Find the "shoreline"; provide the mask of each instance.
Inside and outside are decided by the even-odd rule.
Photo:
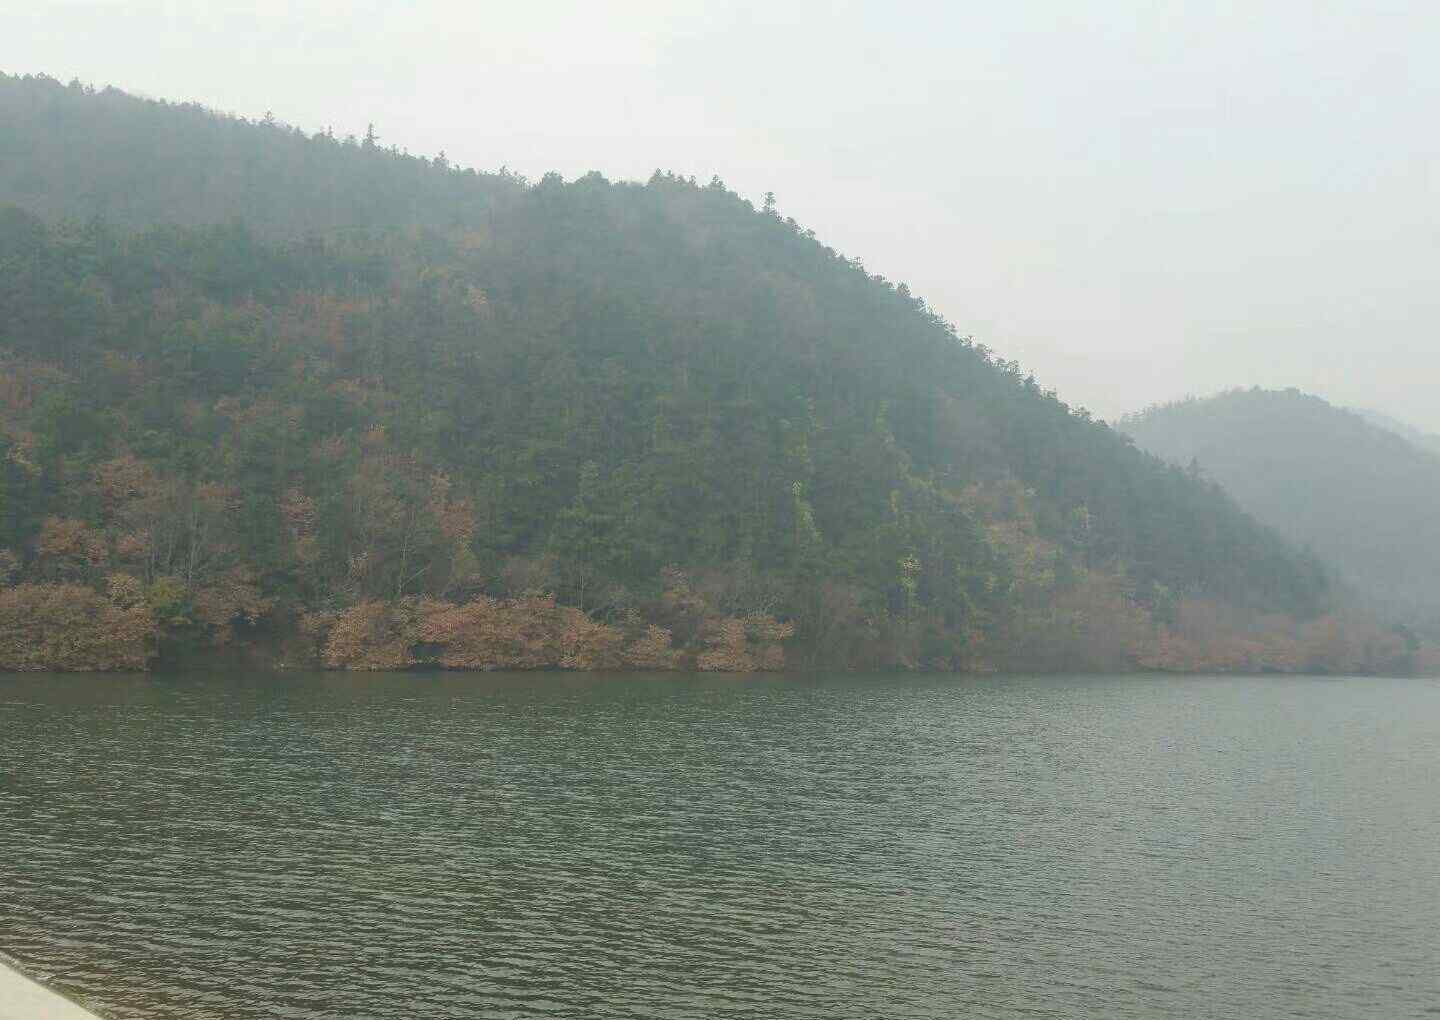
[[[0,951],[0,1020],[104,1020],[100,1015],[44,984],[28,973],[18,961]]]
[[[1217,677],[1262,679],[1293,678],[1331,679],[1351,677],[1440,680],[1440,671],[1401,671],[1367,670],[1331,671],[1318,669],[1282,670],[1270,668],[1236,669],[1175,669],[1138,667],[1118,669],[1075,668],[1070,670],[1012,669],[819,669],[810,667],[740,670],[711,670],[681,667],[662,669],[626,668],[596,669],[572,669],[550,666],[535,668],[499,667],[458,668],[430,665],[370,669],[269,663],[242,664],[223,659],[140,669],[74,669],[61,666],[41,669],[0,669],[0,678],[42,675],[108,677],[169,677],[195,673],[285,676],[299,674],[363,677],[379,675],[424,677],[504,674],[542,677],[591,676],[748,677],[814,675],[890,677],[896,678],[943,675],[966,679],[988,679],[1014,677],[1065,677],[1096,676],[1174,679]],[[0,951],[0,965],[9,959]]]

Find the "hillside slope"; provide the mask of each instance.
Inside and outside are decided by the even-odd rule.
[[[646,185],[548,177],[533,186],[386,151],[39,79],[0,79],[0,110],[21,110],[0,174],[14,208],[0,215],[0,420],[5,468],[0,537],[12,586],[0,591],[0,665],[126,666],[240,648],[336,666],[569,666],[1071,668],[1186,667],[1176,649],[1187,607],[1207,606],[1212,634],[1232,637],[1222,668],[1328,668],[1361,654],[1378,669],[1402,666],[1393,642],[1307,650],[1307,638],[1334,602],[1326,572],[1239,509],[1221,491],[1151,457],[956,332],[916,298],[726,190],[658,173]],[[101,623],[55,648],[47,612]],[[153,171],[158,143],[188,166],[216,169],[174,176]],[[129,125],[142,125],[144,144],[119,144]],[[116,143],[91,166],[96,136]]]
[[[521,190],[524,184],[509,175],[457,170],[446,161],[414,158],[369,140],[337,139],[326,133],[311,136],[271,119],[257,122],[218,116],[197,105],[144,100],[112,88],[101,90],[39,76],[0,75],[0,205],[16,204],[46,219],[100,220],[122,230],[143,229],[159,223],[200,226],[242,219],[251,232],[276,238],[375,226],[406,226],[451,229],[484,226],[494,198]],[[356,159],[358,150],[384,158]]]
[[[1390,415],[1372,409],[1358,408],[1349,408],[1356,414],[1371,424],[1396,434],[1411,444],[1436,456],[1440,456],[1440,435],[1425,431]]]
[[[1177,464],[1196,462],[1204,475],[1221,483],[1241,504],[1295,542],[1309,546],[1340,568],[1346,577],[1388,612],[1433,626],[1440,620],[1440,457],[1354,413],[1297,391],[1236,390],[1211,398],[1158,407],[1125,420],[1122,427],[1141,446]]]

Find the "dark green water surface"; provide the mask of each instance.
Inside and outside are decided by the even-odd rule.
[[[387,676],[0,677],[0,948],[120,1020],[393,1020],[475,1017],[660,1018],[1408,1017],[1440,1012],[1440,683],[1373,679],[518,676]]]

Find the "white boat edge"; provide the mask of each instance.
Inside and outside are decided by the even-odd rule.
[[[17,961],[0,952],[0,1020],[101,1020],[99,1015],[46,986],[26,973]]]

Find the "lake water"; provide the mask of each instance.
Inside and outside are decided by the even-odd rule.
[[[1407,1017],[1440,1012],[1440,682],[1373,679],[519,676],[455,675],[154,678],[0,676],[0,948],[120,1020],[424,1020],[467,1017],[668,1018]]]

